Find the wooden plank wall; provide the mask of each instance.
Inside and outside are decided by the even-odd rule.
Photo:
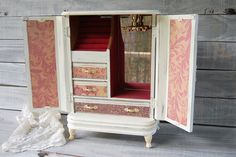
[[[36,1],[22,0],[1,0],[0,3],[0,106],[1,110],[20,110],[24,104],[27,104],[27,92],[25,68],[24,48],[23,41],[22,16],[59,15],[64,10],[74,11],[77,10],[111,10],[116,9],[120,10],[131,9],[141,10],[144,9],[155,9],[159,10],[164,14],[200,14],[199,21],[198,44],[198,62],[195,107],[195,123],[200,124],[226,126],[236,126],[236,37],[236,15],[224,15],[224,8],[236,8],[236,0],[206,0],[202,1],[190,0],[135,0],[137,1],[129,0],[72,0],[68,1],[64,0],[40,0]]]

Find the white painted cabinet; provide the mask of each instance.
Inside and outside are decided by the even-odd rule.
[[[70,139],[73,139],[75,130],[85,130],[101,132],[125,134],[144,136],[147,147],[151,147],[151,138],[158,128],[159,120],[165,120],[191,133],[193,124],[194,93],[196,66],[196,49],[197,15],[160,15],[155,11],[90,11],[88,12],[65,12],[60,16],[54,17],[26,18],[24,23],[25,25],[25,39],[30,98],[30,107],[35,111],[51,107],[68,113],[68,125],[70,133]],[[142,63],[136,62],[134,67],[132,60],[133,55],[140,56],[148,56],[148,62]],[[134,38],[138,36],[144,41],[138,49]],[[148,70],[144,72],[135,70],[144,65]],[[149,53],[141,52],[137,50],[146,46]],[[137,77],[146,77],[145,81],[137,81]],[[126,75],[129,73],[135,73],[130,79]],[[131,25],[127,24],[127,21],[131,21]],[[130,48],[136,44],[135,49]],[[132,59],[127,60],[127,56]],[[149,24],[145,25],[148,20]]]

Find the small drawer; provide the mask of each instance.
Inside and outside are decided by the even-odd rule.
[[[107,69],[106,64],[83,64],[75,63],[73,64],[73,68],[72,72],[73,78],[91,79],[95,79],[106,80],[107,78]]]
[[[150,107],[146,106],[135,106],[121,105],[105,104],[89,103],[79,102],[75,102],[74,106],[75,110],[75,112],[81,112],[98,113],[104,114],[119,115],[131,116],[140,117],[150,117]]]
[[[74,82],[73,89],[73,91],[74,95],[79,96],[87,96],[102,97],[106,97],[107,95],[107,88],[106,84],[98,83],[99,84],[94,84],[90,83],[92,84],[87,83],[89,84],[83,83],[78,83]]]

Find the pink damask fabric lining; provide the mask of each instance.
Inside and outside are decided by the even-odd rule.
[[[169,60],[168,83],[168,102],[167,117],[173,120],[178,122],[183,125],[187,125],[188,100],[189,86],[189,77],[190,59],[191,37],[192,24],[190,19],[184,19],[182,20],[171,20],[170,23],[170,49]]]
[[[57,76],[56,69],[56,62],[55,45],[54,24],[54,20],[47,20],[42,22],[34,20],[29,20],[31,21],[27,21],[28,44],[29,52],[29,60],[30,72],[32,91],[32,99],[34,108],[41,108],[47,106],[56,107],[59,105],[58,102]]]

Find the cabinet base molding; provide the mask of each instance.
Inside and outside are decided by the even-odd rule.
[[[74,130],[84,130],[91,131],[108,133],[125,134],[131,135],[144,136],[145,137],[146,147],[149,148],[151,147],[151,142],[152,136],[156,131],[159,128],[158,123],[160,122],[150,118],[144,118],[136,117],[107,115],[101,114],[79,113],[70,113],[67,118],[69,131],[70,135],[70,139],[72,139],[75,137]]]

